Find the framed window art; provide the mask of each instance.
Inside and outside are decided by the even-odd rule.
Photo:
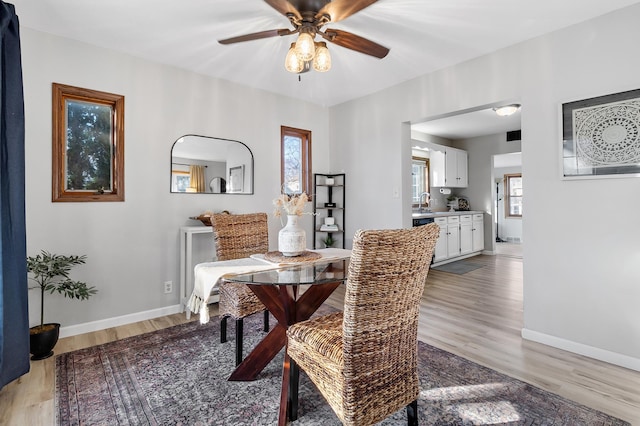
[[[640,89],[634,90],[565,103],[562,106],[562,171],[564,179],[640,176]]]

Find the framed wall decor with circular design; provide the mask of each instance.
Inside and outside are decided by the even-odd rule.
[[[562,104],[563,142],[562,146],[563,178],[627,177],[634,175],[640,176],[640,89]]]

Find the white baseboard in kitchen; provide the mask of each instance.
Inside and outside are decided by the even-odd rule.
[[[633,370],[640,371],[640,359],[576,342],[564,339],[524,328],[520,331],[523,339],[529,340],[585,356]]]
[[[63,327],[60,328],[60,338],[74,336],[80,334],[97,331],[109,328],[133,323],[182,312],[182,306],[178,304],[157,309],[130,314],[86,323]]]

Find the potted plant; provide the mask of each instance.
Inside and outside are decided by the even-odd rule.
[[[336,241],[332,238],[331,234],[328,234],[323,240],[323,242],[326,248],[332,247],[335,242]]]
[[[68,256],[52,254],[43,250],[39,255],[27,257],[27,270],[32,275],[28,278],[37,284],[28,289],[40,289],[41,296],[40,305],[40,324],[30,328],[30,351],[32,355],[31,360],[45,359],[53,355],[53,348],[58,341],[60,323],[44,323],[44,308],[45,292],[52,294],[56,292],[73,299],[85,300],[97,293],[96,289],[83,282],[71,280],[69,274],[73,267],[85,263],[86,255],[78,256],[74,255]]]

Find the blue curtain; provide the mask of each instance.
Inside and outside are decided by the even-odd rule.
[[[1,243],[0,248],[0,388],[29,371],[29,332],[26,257],[25,202],[24,110],[21,59],[18,19],[13,5],[0,1],[0,208]]]

